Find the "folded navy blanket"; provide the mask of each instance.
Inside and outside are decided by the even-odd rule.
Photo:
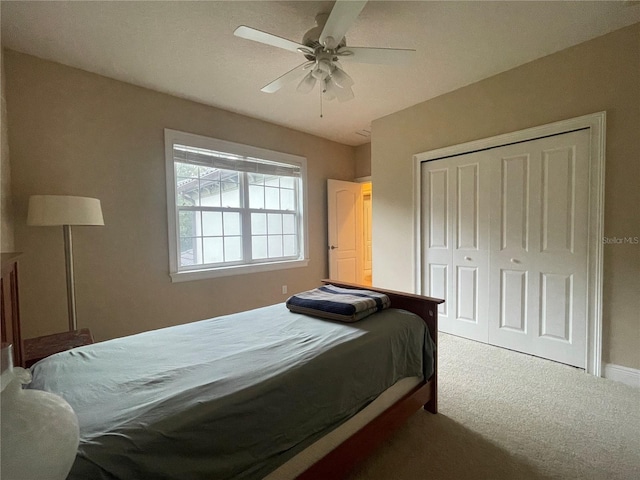
[[[390,301],[387,295],[369,290],[349,289],[337,287],[333,285],[327,285],[291,296],[286,302],[287,309],[294,312],[347,322],[354,322],[390,306]]]

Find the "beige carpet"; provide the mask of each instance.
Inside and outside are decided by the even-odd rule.
[[[440,334],[439,414],[431,415],[424,411],[416,412],[401,429],[352,474],[349,480],[378,479],[504,479],[515,480],[525,479],[640,480],[640,390],[612,381],[587,375],[583,371],[542,359],[448,335]]]

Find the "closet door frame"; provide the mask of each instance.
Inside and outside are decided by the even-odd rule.
[[[586,343],[586,372],[596,376],[602,376],[602,308],[603,262],[604,211],[606,111],[592,114],[487,138],[461,144],[419,153],[413,156],[414,176],[414,265],[420,266],[415,269],[414,286],[415,293],[420,293],[422,289],[422,244],[421,205],[422,201],[421,182],[421,163],[428,161],[454,156],[565,133],[587,128],[590,130],[590,136],[588,230],[587,320]]]

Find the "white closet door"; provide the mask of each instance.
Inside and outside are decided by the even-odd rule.
[[[423,163],[421,167],[422,214],[422,282],[424,294],[446,299],[439,307],[439,326],[442,331],[584,368],[586,364],[588,196],[589,182],[589,129],[573,132]]]
[[[588,217],[588,161],[589,130],[574,132],[492,149],[491,196],[491,258],[489,276],[489,343],[584,368],[586,360],[587,227]]]
[[[422,179],[423,252],[422,281],[424,294],[446,300],[439,307],[439,330],[484,342],[488,340],[487,312],[488,302],[489,194],[489,162],[475,154],[424,163],[421,170]]]

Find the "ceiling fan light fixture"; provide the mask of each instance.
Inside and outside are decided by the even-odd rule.
[[[309,93],[314,87],[316,83],[317,79],[313,76],[313,72],[309,72],[301,81],[298,85],[297,91],[301,93]]]
[[[310,72],[313,77],[318,80],[324,80],[328,77],[328,73],[318,68],[316,68],[311,72]]]
[[[317,64],[318,64],[317,68],[328,74],[330,74],[333,68],[333,64],[329,60],[325,58],[318,61]]]
[[[354,98],[354,93],[350,86],[343,88],[338,87],[334,80],[330,76],[325,83],[325,89],[331,96],[331,98],[336,98],[340,103],[345,102],[350,100]]]
[[[353,90],[349,87],[342,89],[336,89],[337,94],[336,97],[340,103],[345,102],[354,99],[355,97]]]
[[[334,83],[329,76],[324,82],[323,95],[326,100],[330,101],[336,98],[337,98],[336,92],[336,88]]]
[[[353,80],[345,71],[340,68],[336,66],[333,70],[331,76],[332,79],[335,83],[337,87],[342,88],[348,88],[355,84]]]

